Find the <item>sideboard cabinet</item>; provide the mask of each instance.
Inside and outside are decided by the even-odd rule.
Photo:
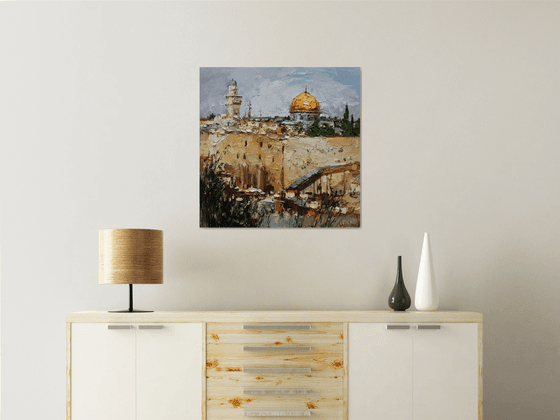
[[[325,420],[482,420],[482,314],[466,312],[398,312],[380,311],[324,312],[259,311],[255,312],[165,312],[122,314],[102,312],[82,312],[67,315],[67,420],[233,420],[247,417],[282,418],[314,417]]]

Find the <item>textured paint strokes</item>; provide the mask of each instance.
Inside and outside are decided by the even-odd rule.
[[[360,68],[200,68],[200,227],[359,227],[361,222],[360,131]]]

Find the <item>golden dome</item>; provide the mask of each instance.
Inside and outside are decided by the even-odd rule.
[[[290,113],[302,112],[319,114],[321,109],[320,105],[316,98],[310,94],[306,91],[300,94],[294,98],[290,106]]]

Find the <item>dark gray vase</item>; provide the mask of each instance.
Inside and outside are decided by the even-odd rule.
[[[406,289],[403,278],[402,271],[402,257],[398,255],[398,264],[396,280],[394,287],[389,297],[388,302],[390,308],[396,311],[404,311],[411,306],[411,299],[409,294]]]

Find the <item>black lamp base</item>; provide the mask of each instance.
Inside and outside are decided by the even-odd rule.
[[[112,313],[148,313],[153,312],[155,311],[147,310],[141,310],[133,309],[133,285],[129,283],[129,307],[128,309],[118,310],[110,310],[107,312]]]
[[[127,309],[122,309],[124,310],[110,310],[106,312],[113,313],[148,313],[153,312],[155,311],[145,310],[139,310],[135,309],[131,310]]]

